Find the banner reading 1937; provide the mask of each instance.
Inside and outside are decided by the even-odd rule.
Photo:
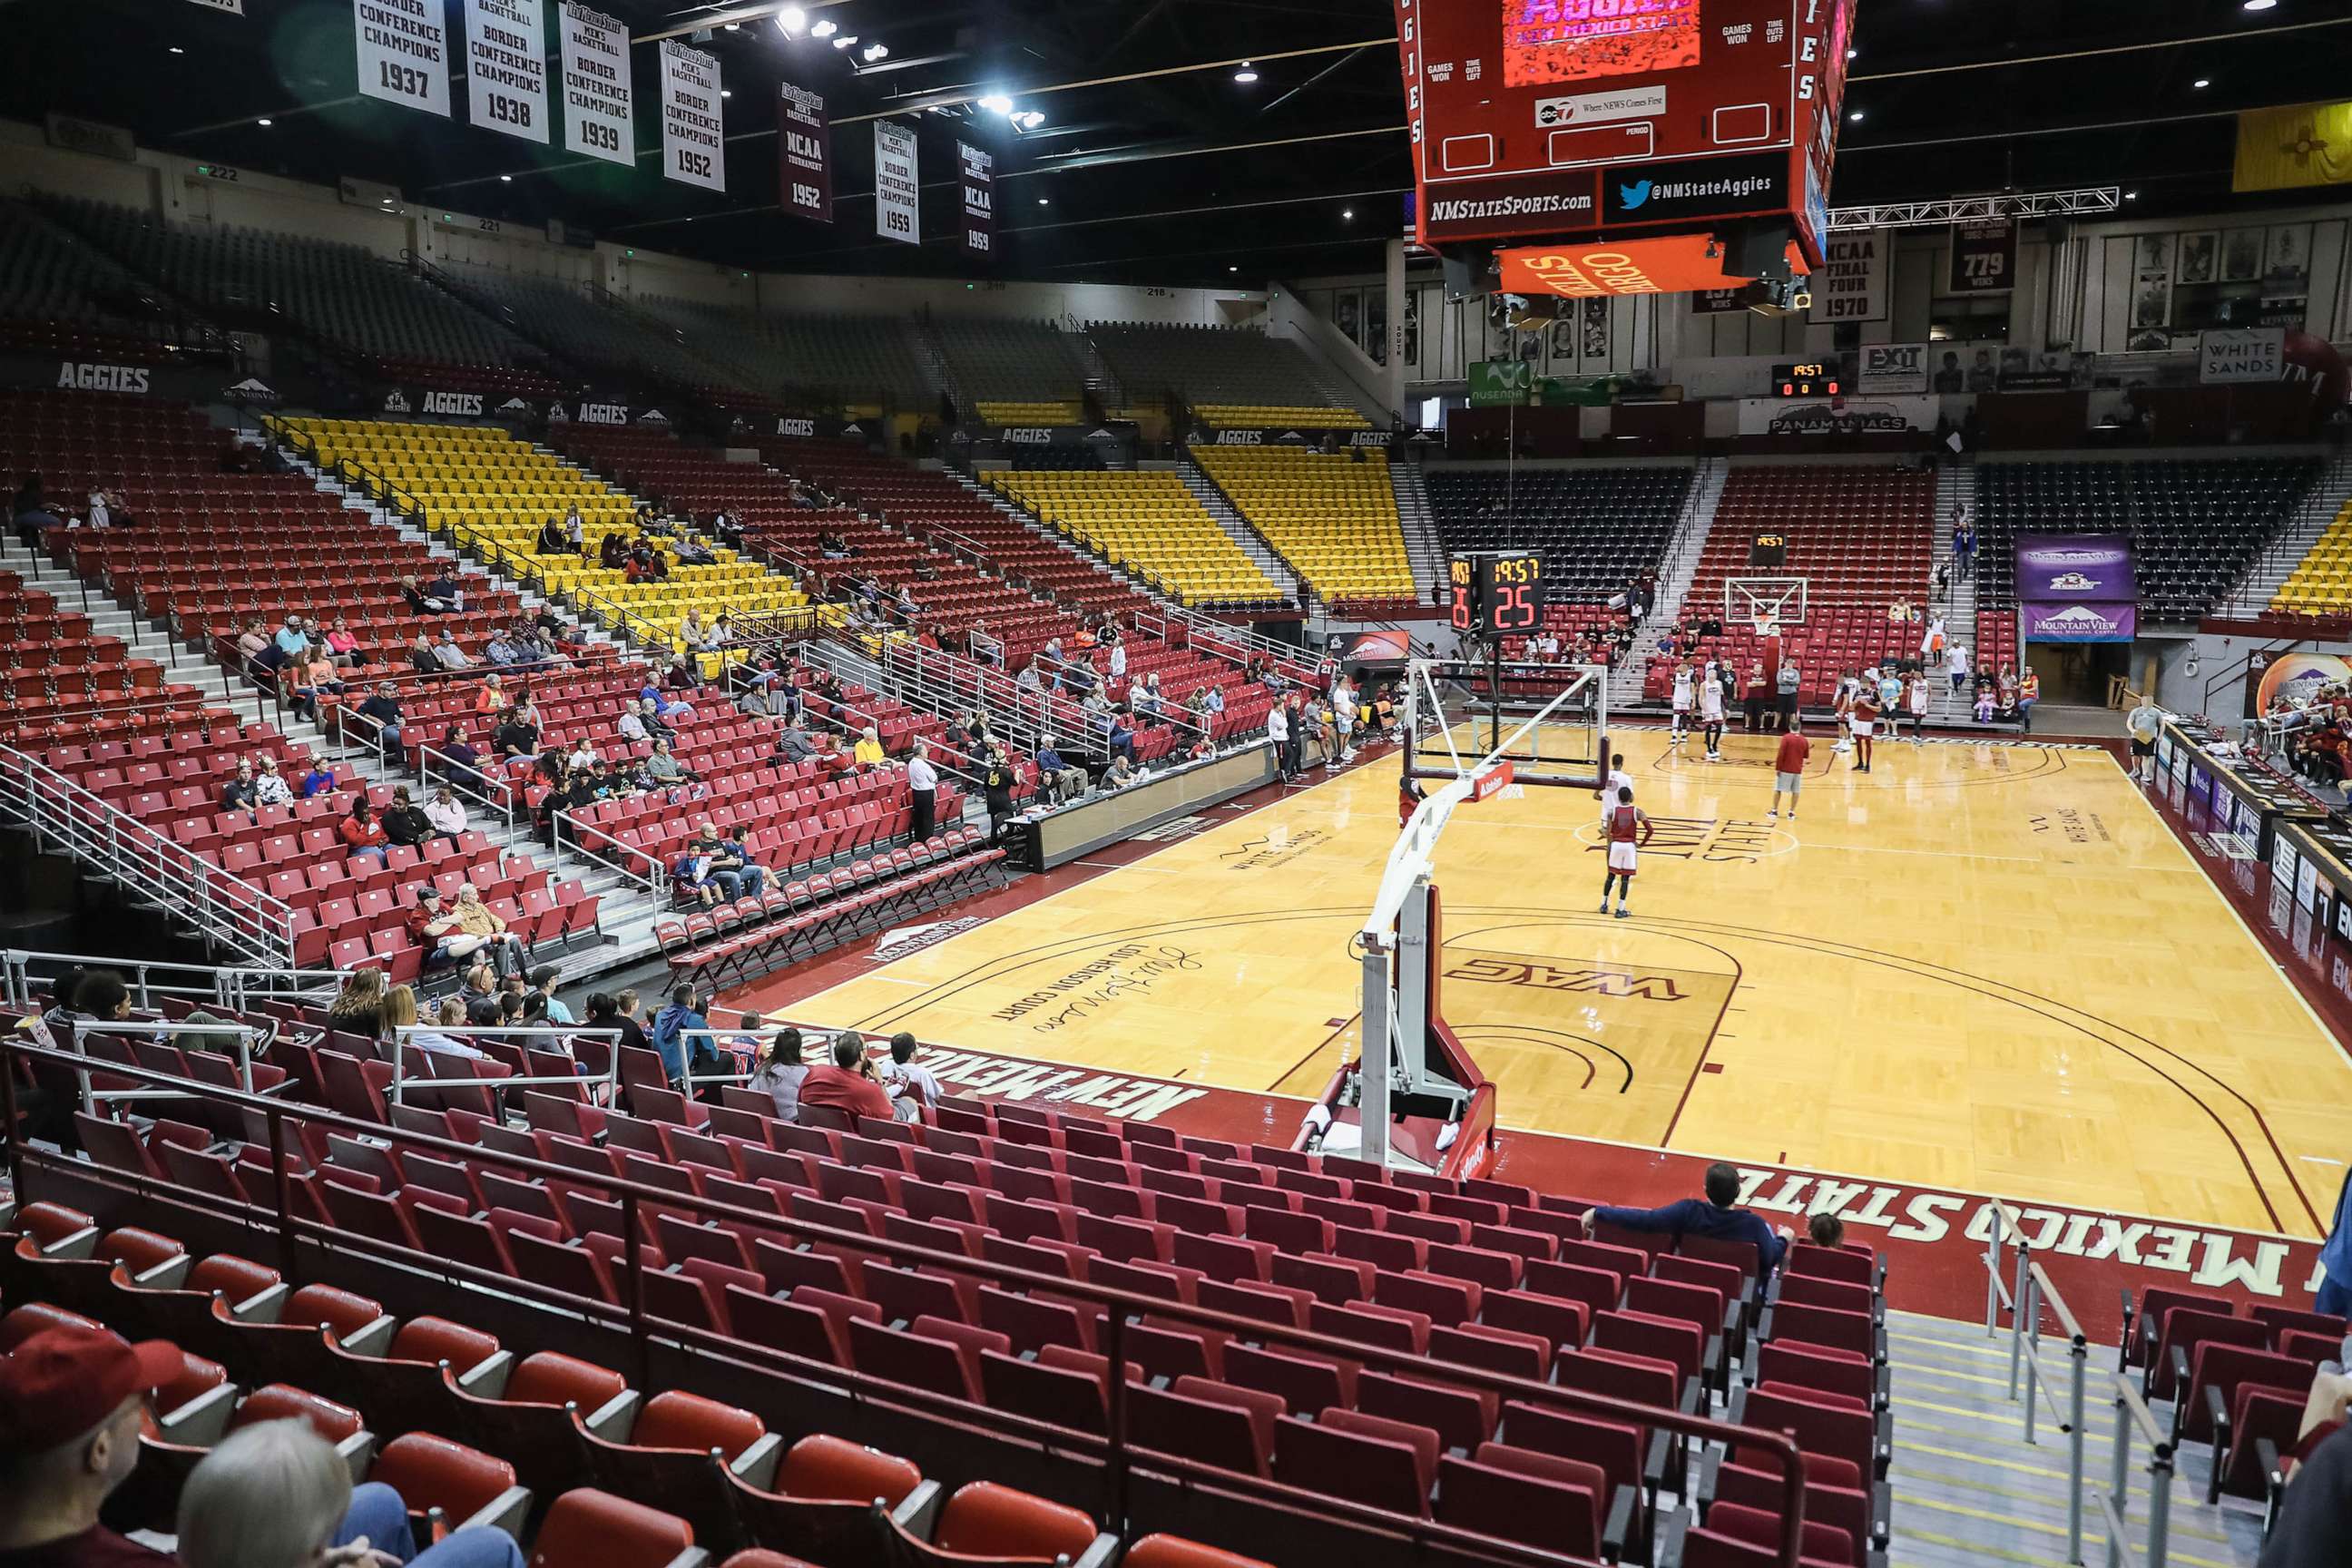
[[[357,54],[357,89],[362,95],[448,118],[450,114],[446,26],[442,0],[353,0]]]
[[[797,216],[829,224],[833,221],[834,189],[830,169],[830,138],[824,96],[780,79],[778,89],[780,172],[784,210]]]

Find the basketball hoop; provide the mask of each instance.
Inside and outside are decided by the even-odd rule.
[[[1768,640],[1779,635],[1778,616],[1769,612],[1759,612],[1753,616],[1753,625],[1756,636],[1760,640]]]

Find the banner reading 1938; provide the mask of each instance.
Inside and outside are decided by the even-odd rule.
[[[543,0],[467,0],[467,53],[471,117],[473,124],[541,144],[549,142]]]

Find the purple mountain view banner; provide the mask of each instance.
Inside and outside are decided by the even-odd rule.
[[[2107,534],[2027,533],[2016,537],[2016,593],[2021,601],[2116,604],[2135,604],[2137,597],[2131,541],[2127,536]]]
[[[2029,602],[2022,605],[2024,642],[2130,642],[2136,635],[2137,605],[2130,603],[2085,603],[2076,600]]]

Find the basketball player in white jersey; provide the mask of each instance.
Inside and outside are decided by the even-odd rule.
[[[1616,805],[1621,791],[1630,794],[1633,784],[1630,773],[1625,770],[1623,753],[1612,753],[1603,786],[1594,792],[1594,798],[1601,803],[1601,818],[1604,827]]]
[[[1719,670],[1710,662],[1706,677],[1699,686],[1696,693],[1698,715],[1704,729],[1706,762],[1722,762],[1719,748],[1725,716],[1725,696]]]
[[[1687,737],[1695,699],[1696,675],[1686,656],[1677,660],[1673,675],[1671,745],[1678,750]]]
[[[1914,669],[1905,673],[1904,700],[1911,722],[1913,745],[1924,746],[1924,725],[1929,706],[1927,678],[1924,670]]]
[[[1861,683],[1850,668],[1842,675],[1834,692],[1832,706],[1838,730],[1838,737],[1832,747],[1833,754],[1843,754],[1853,751],[1851,724],[1852,711]]]
[[[1615,919],[1630,918],[1629,900],[1632,879],[1636,871],[1639,844],[1646,843],[1654,831],[1654,825],[1633,803],[1631,787],[1621,787],[1604,825],[1607,845],[1607,868],[1600,912],[1609,913],[1609,899],[1612,884],[1617,885],[1619,900]]]

